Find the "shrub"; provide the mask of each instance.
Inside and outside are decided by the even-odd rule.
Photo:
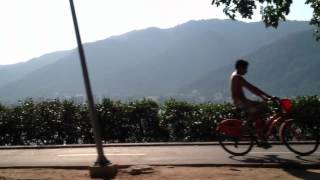
[[[320,117],[320,97],[318,96],[300,96],[302,97],[297,97],[297,98],[293,100],[293,110],[291,114],[291,117],[300,121],[313,125],[319,125]]]
[[[235,117],[235,114],[230,103],[219,104],[209,103],[197,104],[171,99],[160,105],[154,101],[147,99],[138,100],[125,103],[108,99],[103,99],[101,104],[96,104],[97,114],[101,130],[102,140],[106,142],[148,142],[171,141],[211,141],[216,140],[215,127],[222,119]],[[50,100],[39,102],[35,102],[31,99],[26,99],[15,106],[9,107],[0,104],[0,145],[21,145],[44,144],[59,144],[94,143],[93,134],[87,104],[76,104],[71,101]],[[294,107],[290,117],[313,125],[319,125],[320,113],[320,100],[319,96],[304,96],[293,99]]]

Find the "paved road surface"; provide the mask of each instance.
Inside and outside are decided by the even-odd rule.
[[[279,145],[275,145],[270,149],[266,150],[259,148],[254,148],[247,156],[235,157],[228,154],[219,145],[189,145],[187,146],[140,146],[118,147],[105,147],[104,151],[107,157],[113,164],[124,165],[135,165],[139,164],[158,165],[249,165],[247,166],[260,165],[270,166],[277,165],[283,166],[292,165],[300,165],[320,167],[320,149],[311,156],[300,157],[290,152],[283,146]],[[27,166],[46,167],[52,166],[57,167],[69,167],[67,166],[86,167],[92,164],[96,159],[96,149],[93,147],[85,147],[80,148],[64,148],[42,149],[0,149],[0,167],[23,167]]]

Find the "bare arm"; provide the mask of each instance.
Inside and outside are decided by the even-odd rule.
[[[246,88],[251,92],[256,95],[260,97],[264,100],[267,100],[268,98],[272,98],[272,97],[258,88],[247,81],[243,78],[242,79],[242,85]]]

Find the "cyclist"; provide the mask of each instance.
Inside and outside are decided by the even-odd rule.
[[[265,102],[254,101],[247,98],[244,93],[244,88],[248,90],[259,97],[266,102],[269,99],[275,99],[269,95],[250,83],[243,77],[247,72],[248,67],[249,63],[242,59],[240,59],[235,62],[235,71],[231,74],[230,79],[230,84],[231,96],[233,100],[234,105],[238,108],[243,110],[248,113],[248,118],[249,122],[256,122],[256,128],[258,136],[261,141],[259,144],[264,147],[268,145],[264,137],[264,133],[261,131],[264,126],[264,122],[260,119],[263,119],[259,116],[267,110],[267,106]]]

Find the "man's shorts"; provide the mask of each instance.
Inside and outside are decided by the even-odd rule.
[[[251,114],[260,114],[265,113],[268,109],[267,105],[263,102],[247,100],[235,100],[234,103],[234,105],[238,108],[242,109],[248,113]]]

